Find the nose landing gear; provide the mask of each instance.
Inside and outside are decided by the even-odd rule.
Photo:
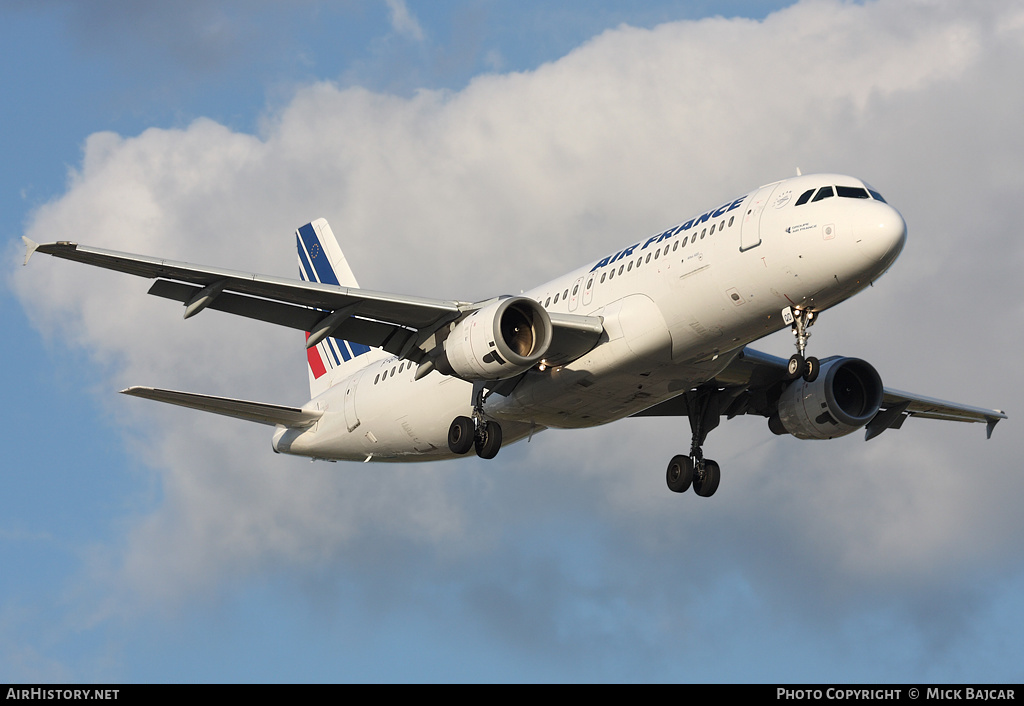
[[[815,312],[809,309],[804,309],[788,307],[782,311],[783,321],[791,325],[796,340],[795,344],[798,352],[789,359],[787,367],[787,379],[791,381],[802,377],[806,382],[813,382],[817,377],[820,371],[820,361],[814,357],[805,357],[807,342],[811,335],[808,330],[815,320]]]

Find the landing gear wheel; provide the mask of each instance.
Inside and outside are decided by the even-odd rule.
[[[787,371],[787,380],[793,381],[799,379],[805,372],[806,366],[806,362],[803,356],[799,354],[795,354],[788,360]]]
[[[805,359],[802,376],[805,381],[809,383],[814,382],[817,378],[820,371],[820,363],[818,359],[812,356]]]
[[[459,416],[454,419],[449,429],[448,436],[448,442],[449,448],[453,453],[461,455],[466,453],[474,446],[474,426],[473,422],[470,418],[463,416]]]
[[[480,425],[475,438],[475,449],[478,456],[484,459],[491,459],[495,457],[500,449],[502,441],[502,432],[501,427],[498,423],[489,421]]]
[[[672,458],[669,464],[666,473],[666,481],[669,489],[674,492],[679,493],[686,492],[692,483],[693,477],[693,461],[689,456],[677,455]]]
[[[716,491],[720,481],[720,468],[718,464],[710,459],[703,462],[703,468],[701,472],[696,474],[693,480],[693,487],[696,494],[703,497],[711,497]]]

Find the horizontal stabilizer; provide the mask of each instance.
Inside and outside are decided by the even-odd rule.
[[[271,425],[282,425],[292,427],[302,427],[311,425],[322,416],[322,412],[305,410],[298,408],[199,394],[137,386],[120,391],[124,394],[214,413],[245,420]]]

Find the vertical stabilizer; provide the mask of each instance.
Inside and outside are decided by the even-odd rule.
[[[301,227],[296,231],[299,271],[301,280],[350,287],[358,287],[357,281],[327,221],[321,218]],[[311,397],[315,397],[352,374],[368,362],[364,357],[356,362],[356,358],[370,352],[370,348],[362,344],[329,337],[307,350],[307,366],[309,377]]]

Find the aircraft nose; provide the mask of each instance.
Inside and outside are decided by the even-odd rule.
[[[902,215],[895,209],[887,204],[875,201],[862,204],[863,211],[858,219],[858,226],[856,230],[856,242],[859,253],[872,262],[881,262],[886,268],[898,257],[906,241],[907,227]]]

